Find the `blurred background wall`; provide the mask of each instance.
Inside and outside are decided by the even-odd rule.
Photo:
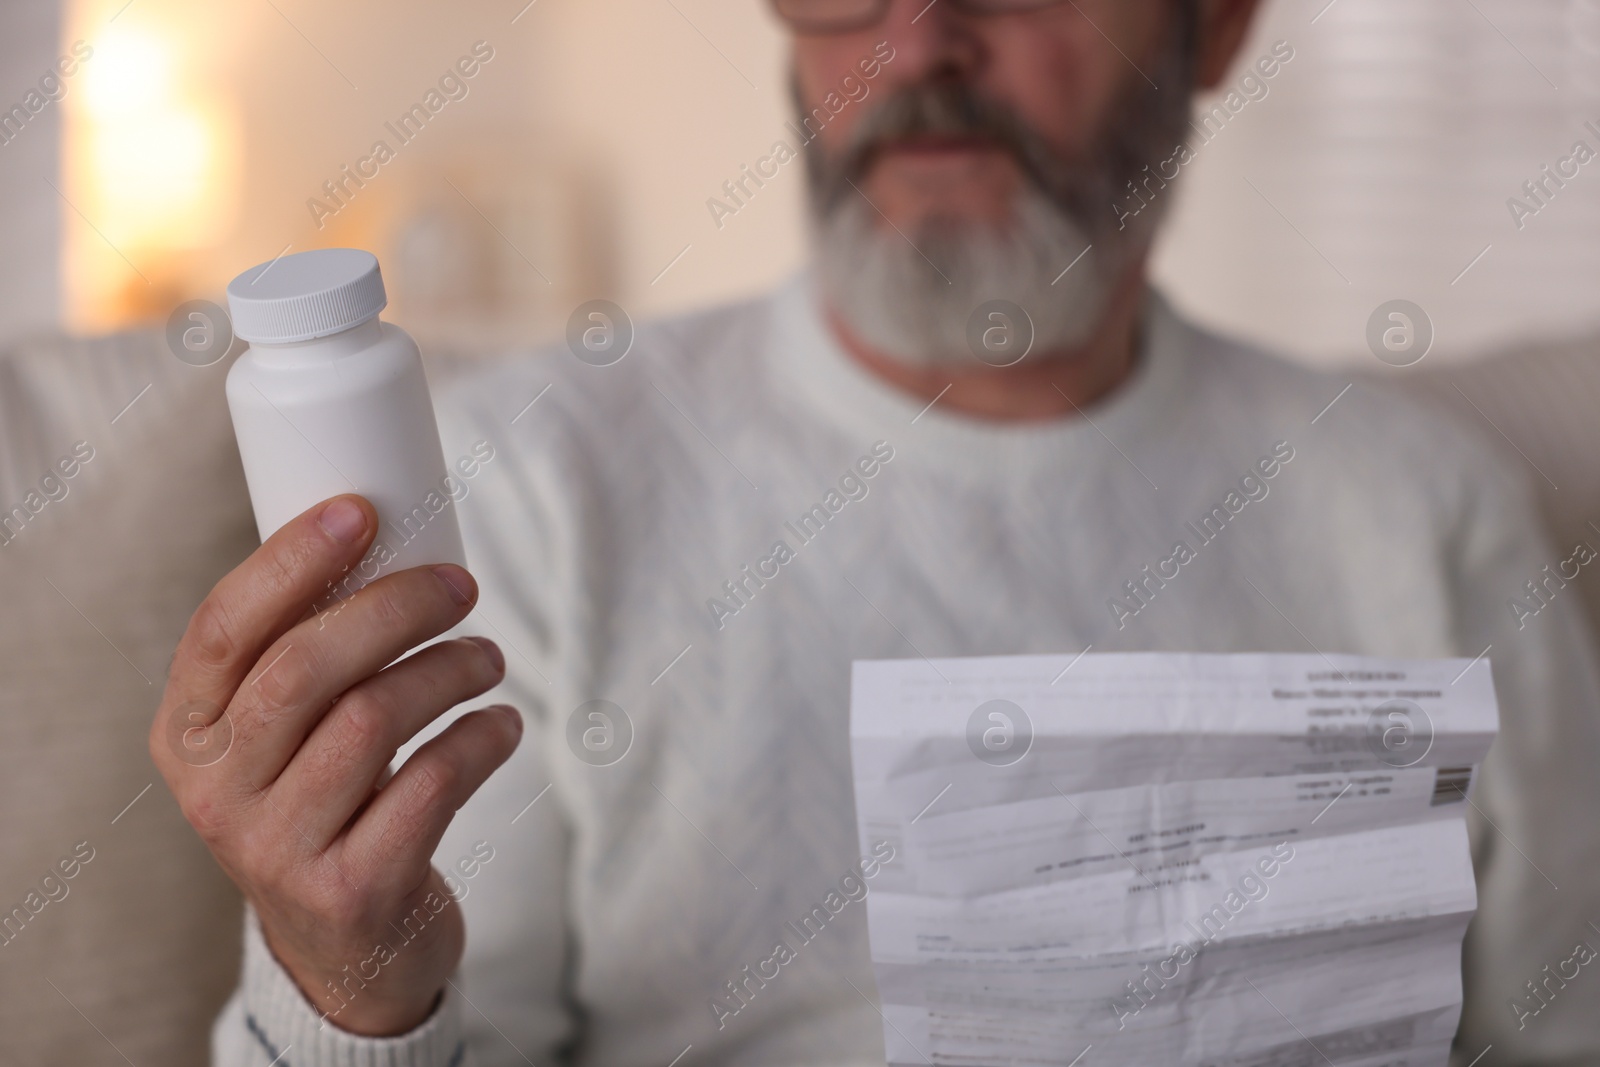
[[[719,230],[705,201],[779,135],[788,110],[784,40],[760,0],[463,0],[445,5],[414,0],[207,2],[200,0],[8,0],[0,13],[1,107],[22,101],[42,71],[81,41],[93,54],[0,154],[0,340],[57,324],[84,333],[162,319],[182,298],[217,295],[233,273],[287,251],[348,242],[377,250],[394,293],[393,314],[431,344],[469,349],[552,335],[579,301],[606,294],[638,315],[679,310],[761,290],[803,260],[802,172],[787,170]],[[1438,329],[1432,363],[1600,328],[1600,165],[1587,165],[1540,204],[1522,190],[1584,139],[1599,151],[1600,55],[1600,0],[1270,0],[1246,61],[1286,40],[1295,57],[1206,144],[1184,174],[1156,273],[1183,306],[1207,322],[1322,362],[1368,360],[1363,331],[1373,308],[1396,297],[1421,303]],[[407,145],[386,130],[480,40],[494,55]],[[324,191],[381,139],[396,151],[375,176],[336,201]],[[1514,219],[1510,197],[1540,209]]]

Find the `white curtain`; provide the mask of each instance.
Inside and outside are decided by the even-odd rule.
[[[1559,186],[1546,179],[1543,207],[1527,196],[1522,184],[1546,178],[1542,167],[1557,168],[1580,140],[1600,154],[1600,0],[1270,0],[1242,58],[1247,64],[1287,40],[1296,55],[1200,152],[1190,167],[1155,268],[1180,304],[1206,322],[1318,362],[1374,362],[1364,343],[1367,319],[1378,305],[1393,299],[1413,300],[1429,312],[1437,337],[1429,362],[1451,361],[1543,340],[1600,331],[1600,155]],[[1517,223],[1507,203],[1513,196],[1540,210]]]

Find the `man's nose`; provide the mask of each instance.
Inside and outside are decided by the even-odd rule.
[[[884,68],[898,84],[920,84],[937,75],[972,76],[984,62],[985,50],[975,17],[966,13],[952,0],[891,0],[877,33],[894,49],[894,60]]]

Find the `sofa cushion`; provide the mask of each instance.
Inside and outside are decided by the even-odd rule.
[[[187,365],[170,354],[157,334],[135,334],[88,341],[42,340],[0,350],[0,678],[0,985],[0,1062],[77,1065],[128,1060],[138,1064],[199,1065],[207,1061],[209,1024],[237,980],[242,903],[183,817],[148,756],[147,734],[173,651],[192,613],[209,588],[256,546],[257,539],[222,390],[228,359],[205,369]]]
[[[1574,595],[1585,605],[1593,634],[1600,637],[1600,576],[1586,572],[1600,569],[1600,558],[1583,566],[1573,555],[1580,542],[1600,554],[1600,335],[1583,339],[1535,345],[1460,364],[1427,364],[1386,376],[1423,401],[1449,409],[1525,470],[1530,485],[1538,495],[1543,519],[1558,555],[1549,561],[1551,572],[1578,573],[1577,580],[1562,588],[1553,581],[1545,588],[1555,595]],[[1521,590],[1506,590],[1508,613],[1514,596],[1537,607]],[[1528,580],[1545,582],[1546,574],[1529,574]]]

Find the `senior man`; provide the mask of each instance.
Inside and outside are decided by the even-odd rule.
[[[1155,222],[1173,194],[1145,167],[1182,156],[1191,91],[1224,80],[1252,16],[1252,0],[776,0],[793,33],[795,99],[815,138],[806,148],[815,266],[763,299],[640,328],[624,359],[580,347],[501,362],[467,378],[439,401],[447,453],[487,455],[461,510],[473,570],[420,568],[384,577],[320,619],[311,604],[373,541],[377,517],[361,498],[341,497],[292,521],[213,590],[179,646],[151,748],[191,820],[250,902],[243,983],[215,1030],[220,1064],[874,1064],[885,1058],[860,894],[884,856],[858,856],[848,749],[848,667],[854,658],[1112,650],[1269,651],[1477,657],[1470,670],[1493,670],[1504,719],[1470,813],[1481,900],[1465,957],[1466,1011],[1455,1053],[1490,1064],[1595,1062],[1600,1042],[1589,972],[1548,977],[1597,937],[1598,677],[1571,594],[1563,594],[1519,476],[1463,433],[1375,392],[1303,370],[1196,329],[1146,286],[1145,261]],[[231,750],[206,768],[178,759],[167,739],[195,708],[227,709]],[[430,720],[497,685],[520,707],[472,711],[412,751],[390,778],[389,762]],[[763,967],[790,924],[843,884],[829,920],[773,972]],[[846,107],[828,103],[847,78],[871,78],[872,94]],[[395,658],[465,621],[496,639],[443,641]],[[1537,592],[1545,609],[1522,630],[1507,601]]]

